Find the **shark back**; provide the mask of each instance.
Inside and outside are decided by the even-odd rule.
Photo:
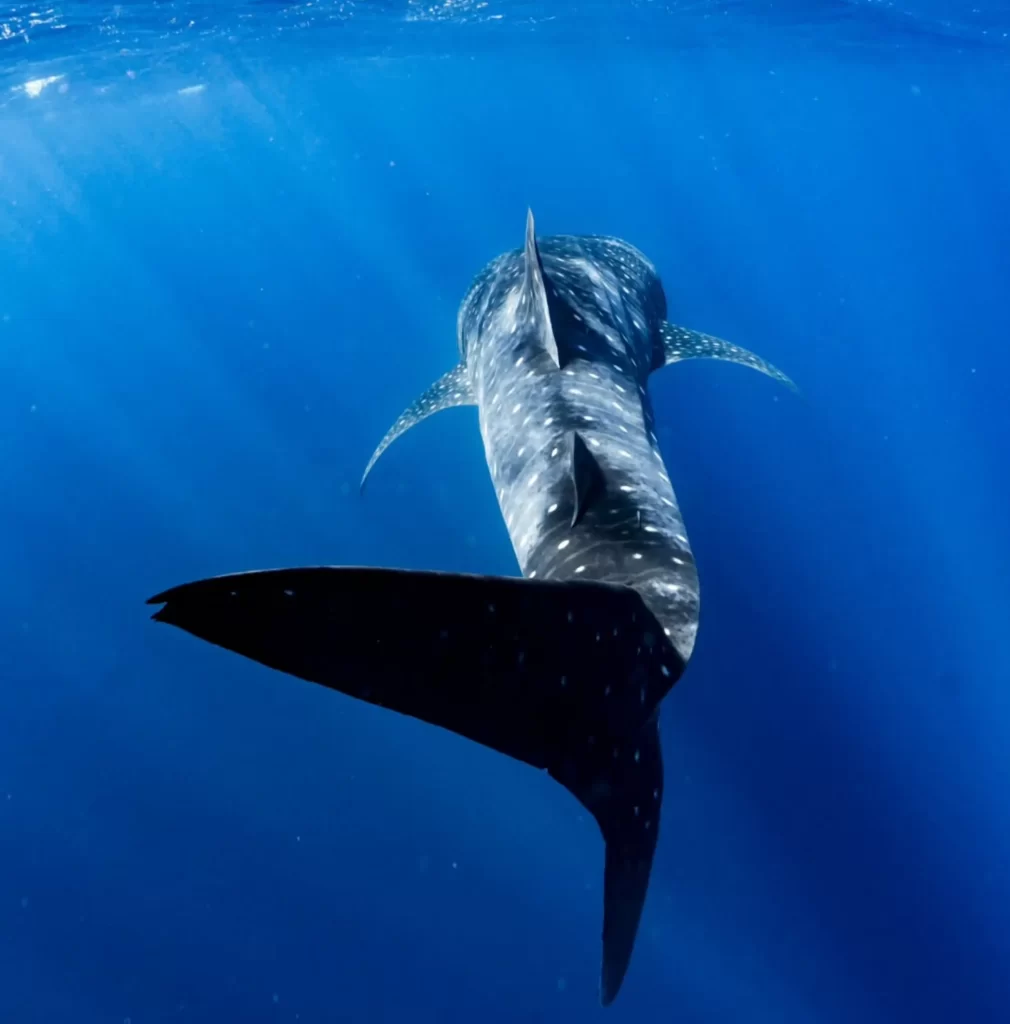
[[[526,249],[501,256],[478,278],[460,309],[459,338],[479,416],[487,461],[521,571],[530,579],[594,579],[636,588],[659,621],[685,663],[690,656],[697,627],[698,580],[682,518],[658,448],[646,382],[661,352],[666,300],[656,269],[638,250],[621,240],[597,236],[554,236],[539,240],[529,235]]]

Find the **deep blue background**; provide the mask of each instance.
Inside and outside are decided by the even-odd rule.
[[[419,4],[387,4],[314,34],[271,35],[269,5],[249,5],[241,39],[225,26],[178,51],[167,18],[186,18],[182,4],[147,7],[149,37],[125,34],[96,49],[102,5],[75,5],[65,33],[9,40],[0,99],[0,883],[0,1018],[2,1022],[579,1021],[597,1018],[602,845],[588,815],[551,780],[460,739],[271,672],[148,621],[144,599],[174,582],[248,568],[332,562],[515,573],[515,563],[487,475],[473,409],[444,412],[394,445],[359,499],[356,482],[374,444],[403,407],[455,362],[455,307],[484,261],[520,243],[528,203],[542,232],[609,232],[629,239],[659,264],[674,320],[754,349],[795,377],[801,397],[739,367],[695,362],[660,372],[651,386],[664,450],[702,574],[702,628],[692,665],[664,706],[667,792],[660,848],[635,960],[608,1022],[1004,1022],[1010,1018],[1010,795],[1009,391],[1010,75],[998,9],[971,32],[952,29],[935,2],[921,4],[921,21],[885,5],[747,8],[569,7],[461,4],[435,25],[405,20]],[[18,84],[62,73],[33,99]]]

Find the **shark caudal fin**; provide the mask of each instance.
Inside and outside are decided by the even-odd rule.
[[[717,337],[664,322],[660,328],[663,350],[662,360],[656,368],[667,366],[687,359],[706,358],[730,362],[752,368],[784,384],[793,391],[798,391],[797,386],[785,373],[752,352]]]
[[[614,1001],[628,970],[650,880],[651,869],[658,836],[663,787],[663,772],[657,712],[637,731],[617,737],[613,735],[594,737],[592,745],[576,760],[566,761],[560,770],[552,770],[551,775],[568,788],[595,817],[605,841],[603,943],[603,955],[599,998],[605,1007]]]
[[[400,415],[377,446],[367,464],[360,482],[360,491],[364,489],[365,483],[372,469],[380,457],[393,442],[421,421],[444,409],[475,404],[472,394],[466,367],[460,364],[436,381],[411,405]]]
[[[152,617],[270,667],[449,730],[550,773],[594,814],[606,843],[601,1000],[612,1002],[628,968],[647,889],[657,834],[662,787],[662,767],[656,721],[658,704],[683,671],[683,662],[635,590],[593,581],[563,582],[369,568],[321,567],[242,573],[203,580],[169,589],[148,602],[163,605]]]

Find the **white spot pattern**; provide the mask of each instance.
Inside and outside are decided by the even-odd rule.
[[[488,463],[519,563],[527,577],[551,580],[582,577],[632,583],[684,660],[691,654],[697,625],[698,583],[680,513],[656,445],[651,407],[645,387],[665,313],[665,301],[652,265],[636,249],[617,239],[561,236],[538,239],[545,278],[573,315],[564,330],[551,320],[561,371],[543,344],[534,295],[526,296],[522,249],[500,256],[479,275],[459,310],[459,345],[478,410]],[[578,430],[601,471],[604,486],[576,516],[572,454],[572,430]]]

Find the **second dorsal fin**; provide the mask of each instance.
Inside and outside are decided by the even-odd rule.
[[[559,351],[552,324],[544,268],[535,237],[535,226],[532,210],[528,208],[526,227],[524,254],[525,273],[524,282],[527,298],[532,305],[531,312],[542,347],[550,356],[555,365],[560,368],[561,362]]]
[[[605,481],[601,467],[581,436],[578,432],[572,432],[571,472],[574,493],[571,526],[574,527],[582,517],[591,503],[605,491]]]

